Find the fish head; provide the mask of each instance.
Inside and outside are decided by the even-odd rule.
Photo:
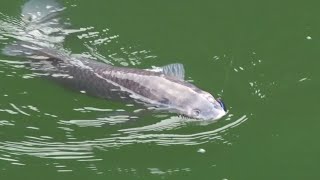
[[[189,103],[185,103],[185,107],[183,109],[182,114],[183,114],[191,118],[202,120],[215,120],[219,119],[225,115],[227,114],[227,109],[223,101],[219,98],[215,99],[212,95],[206,92],[202,91],[201,93],[197,93],[195,94],[191,97],[187,98],[187,102]]]

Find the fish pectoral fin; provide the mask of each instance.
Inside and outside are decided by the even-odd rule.
[[[184,67],[182,64],[178,63],[173,63],[175,64],[171,64],[161,67],[162,71],[163,74],[174,77],[181,80],[184,80],[185,76],[185,72]]]

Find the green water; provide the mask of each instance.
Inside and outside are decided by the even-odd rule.
[[[220,179],[236,180],[259,179],[319,179],[320,144],[318,140],[320,124],[317,110],[319,106],[320,74],[318,69],[320,65],[320,18],[319,4],[302,1],[263,2],[251,1],[150,1],[74,1],[68,0],[63,3],[67,8],[63,14],[63,18],[69,18],[73,29],[84,31],[71,34],[66,40],[65,47],[75,53],[110,59],[113,64],[141,68],[146,68],[177,62],[184,64],[187,78],[203,89],[222,96],[229,109],[229,114],[216,123],[206,124],[186,123],[171,115],[156,114],[148,113],[132,119],[120,114],[134,111],[137,107],[125,103],[105,101],[66,89],[53,82],[37,77],[20,63],[26,60],[0,55],[0,179],[13,179]],[[0,2],[0,12],[16,18],[24,1],[7,1]],[[0,35],[1,47],[12,40]]]

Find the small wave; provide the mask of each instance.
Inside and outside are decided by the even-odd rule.
[[[111,148],[115,148],[132,144],[141,143],[153,143],[164,146],[179,145],[197,145],[216,140],[223,140],[222,136],[224,132],[239,125],[249,119],[245,116],[243,116],[238,119],[222,127],[209,131],[201,132],[190,134],[179,134],[165,133],[165,130],[172,130],[172,127],[177,127],[178,122],[173,117],[173,124],[168,123],[164,125],[160,123],[153,125],[140,128],[125,129],[119,130],[120,133],[112,135],[106,138],[99,138],[90,140],[62,142],[52,142],[52,138],[27,136],[25,140],[19,142],[7,141],[0,142],[0,150],[12,155],[18,156],[21,155],[28,155],[42,158],[61,159],[93,160],[98,158],[94,154],[93,150],[97,148],[107,150]],[[75,123],[75,121],[62,122],[67,126],[71,123]],[[148,131],[155,131],[160,132],[159,134],[153,133],[145,133]]]

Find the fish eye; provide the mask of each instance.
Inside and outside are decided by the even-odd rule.
[[[198,116],[200,115],[201,111],[198,109],[193,109],[192,112],[193,116],[197,117]]]

